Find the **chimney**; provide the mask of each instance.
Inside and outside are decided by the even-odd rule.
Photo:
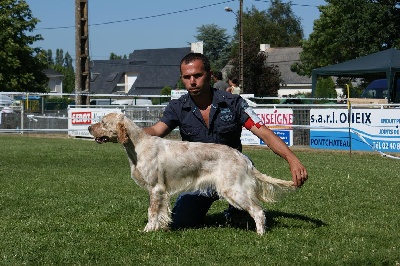
[[[203,53],[203,42],[193,42],[195,43],[191,43],[191,52],[198,53],[204,54]]]
[[[260,51],[263,52],[267,52],[267,50],[271,48],[270,45],[271,44],[260,44]]]

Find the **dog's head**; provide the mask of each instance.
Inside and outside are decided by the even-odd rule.
[[[108,142],[118,142],[122,144],[126,143],[128,140],[127,134],[124,122],[125,118],[123,114],[119,113],[111,113],[104,116],[101,121],[88,127],[89,133],[95,137],[95,141],[100,144]]]

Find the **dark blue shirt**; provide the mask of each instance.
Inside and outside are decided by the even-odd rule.
[[[171,130],[178,127],[183,141],[187,141],[224,144],[241,151],[242,147],[240,139],[241,135],[242,127],[249,117],[245,110],[249,107],[246,101],[238,95],[231,94],[231,93],[210,88],[213,94],[213,98],[209,118],[209,125],[208,128],[199,110],[188,94],[183,95],[179,99],[171,100],[169,104],[166,108],[161,119]]]

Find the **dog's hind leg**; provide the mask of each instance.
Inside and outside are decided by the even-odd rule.
[[[154,231],[167,228],[171,220],[170,216],[169,207],[169,197],[164,185],[157,184],[149,191],[150,195],[150,202],[148,210],[148,222],[144,229],[145,232]]]
[[[259,204],[259,201],[254,193],[250,192],[253,190],[247,190],[242,188],[238,189],[231,189],[221,192],[222,195],[233,207],[247,211],[254,220],[256,225],[256,230],[259,235],[264,235],[265,231],[266,220],[264,212],[262,208]]]
[[[250,214],[254,220],[256,224],[256,228],[257,232],[259,235],[263,235],[265,233],[266,219],[263,209],[258,205],[253,203],[250,207],[248,211],[249,215]]]

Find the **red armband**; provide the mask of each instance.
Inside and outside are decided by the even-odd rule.
[[[255,127],[260,128],[262,125],[262,123],[254,123],[254,121],[249,117],[246,121],[244,125],[244,127],[248,130],[250,130],[253,126],[257,126]]]

